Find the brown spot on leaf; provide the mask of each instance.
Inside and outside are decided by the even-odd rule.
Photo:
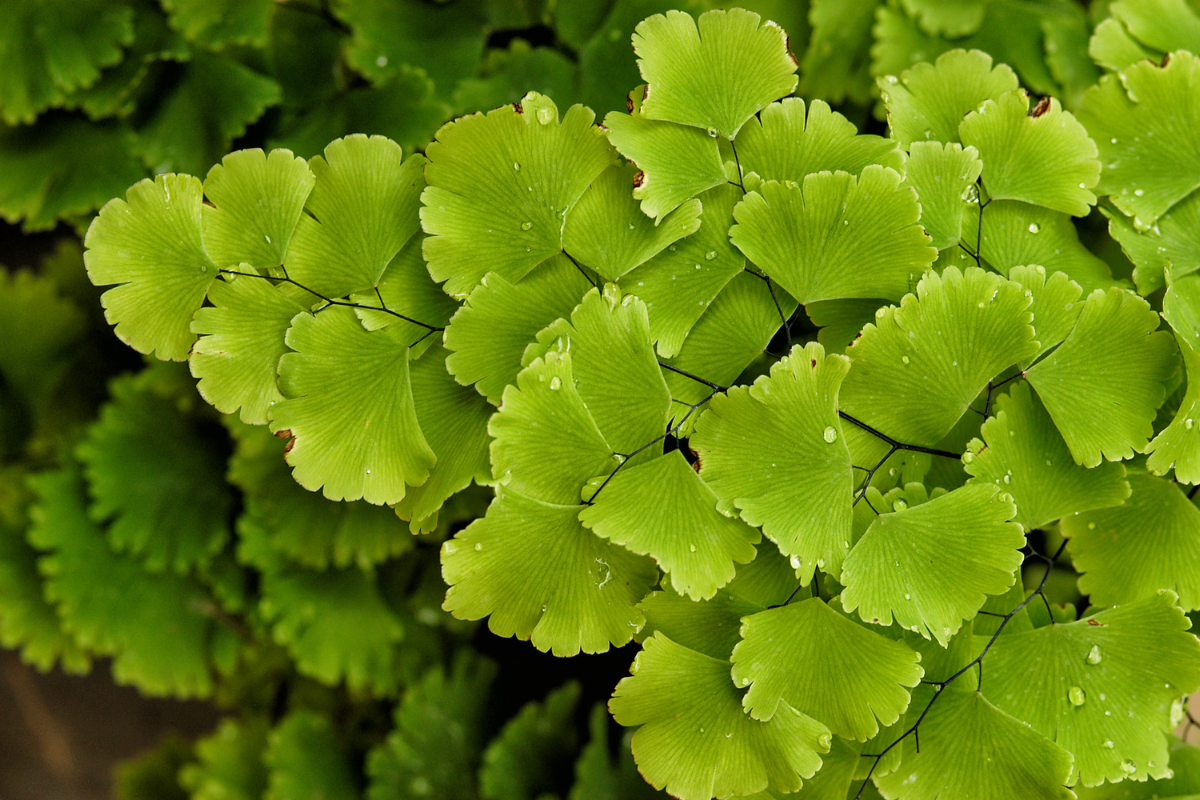
[[[796,68],[800,68],[800,64],[796,55],[788,49],[787,54],[788,58],[792,61]]]
[[[1087,624],[1091,626],[1104,627],[1107,625],[1094,619],[1088,619]]]
[[[291,452],[294,446],[295,438],[291,438],[287,443],[284,450],[285,455]]]
[[[511,104],[513,109],[517,114],[523,114],[523,109],[519,102],[515,102]]]
[[[817,365],[817,361],[815,359],[811,359],[811,364],[810,366],[815,369]]]
[[[598,123],[596,127],[600,130],[606,133],[610,130],[602,123]]]
[[[1051,101],[1051,97],[1047,96],[1040,99],[1029,113],[1029,116],[1033,118],[1037,118],[1043,115],[1050,109]]]
[[[1171,53],[1167,52],[1163,57],[1161,62],[1159,66],[1162,68],[1166,68],[1170,61],[1171,57]]]
[[[275,432],[274,436],[281,439],[289,439],[293,437],[291,429],[282,429]]]
[[[645,179],[645,175],[644,171],[639,170],[633,177],[632,184],[634,189],[642,187],[644,183]]]
[[[634,109],[634,103],[632,95],[632,91],[627,94],[626,100],[627,110],[629,113],[633,113]]]

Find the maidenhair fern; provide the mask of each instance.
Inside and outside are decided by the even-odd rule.
[[[306,163],[281,150],[231,153],[202,180],[172,173],[139,183],[104,208],[88,232],[86,263],[116,333],[139,351],[189,363],[202,395],[223,413],[241,413],[232,479],[249,493],[239,558],[263,571],[263,620],[307,675],[365,692],[390,693],[407,657],[402,616],[387,600],[388,569],[309,581],[310,567],[379,564],[406,548],[372,532],[388,504],[418,532],[437,527],[439,511],[472,482],[495,489],[486,512],[441,544],[445,610],[563,657],[639,642],[643,648],[609,704],[645,780],[685,800],[747,796],[942,798],[1104,798],[1106,781],[1166,779],[1192,756],[1168,738],[1184,696],[1200,688],[1200,646],[1184,613],[1200,609],[1197,398],[1191,382],[1200,336],[1195,223],[1200,193],[1200,109],[1193,86],[1200,62],[1171,31],[1148,32],[1137,10],[1118,2],[1091,47],[1110,54],[1115,38],[1162,61],[1096,59],[1113,73],[1088,90],[1098,68],[1080,56],[1074,5],[1027,13],[1008,2],[945,4],[816,4],[810,62],[834,64],[832,26],[876,18],[881,63],[918,38],[926,61],[878,79],[891,137],[863,135],[825,103],[788,97],[799,83],[783,29],[742,9],[649,16],[632,37],[644,83],[601,122],[581,104],[563,110],[543,94],[446,124],[420,155],[382,137],[346,136]],[[369,755],[370,797],[455,793],[460,767],[480,757],[471,687],[489,682],[488,668],[463,662],[408,686],[393,735]],[[221,729],[183,780],[200,788],[245,740],[275,768],[307,750],[332,761],[275,770],[341,797],[354,782],[326,718],[296,711],[268,735],[261,720]],[[91,483],[112,544],[164,569],[208,565],[229,533],[209,519],[225,500],[220,490],[182,520],[169,548],[150,524],[127,536],[122,520],[152,511],[132,487]],[[481,757],[487,797],[532,797],[540,777],[510,770],[575,705],[569,687],[516,719]],[[131,382],[78,455],[99,476],[133,427],[166,439],[153,392]],[[65,536],[99,536],[79,507],[79,474],[40,477],[34,543],[53,551]],[[91,625],[97,609],[71,588],[72,562],[50,559],[51,586],[101,653],[150,624]],[[1136,292],[1082,245],[1071,218],[1090,214],[1097,200],[1135,268]],[[305,542],[282,519],[307,507],[304,493],[284,480],[280,449],[298,485],[348,505],[318,512]],[[1050,602],[1046,584],[1067,562],[1080,572],[1081,607]],[[585,751],[579,779],[628,786],[603,749]],[[1018,49],[1005,22],[1042,26],[1046,62]],[[824,87],[831,97],[867,95],[858,66]],[[205,646],[220,669],[222,645],[194,625],[173,646]],[[355,63],[386,65],[385,41],[355,40]],[[159,476],[205,457],[163,446]],[[183,604],[195,589],[182,574],[153,590]],[[162,674],[181,693],[204,692],[207,675]],[[448,52],[436,80],[455,81],[463,54]],[[337,644],[342,625],[370,630],[374,639]],[[971,47],[991,41],[1016,71]],[[268,797],[293,792],[272,776]]]

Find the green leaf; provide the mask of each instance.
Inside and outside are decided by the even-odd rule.
[[[1162,300],[1163,309],[1162,315],[1168,322],[1178,337],[1194,349],[1200,348],[1200,276],[1188,275],[1181,278],[1173,278]]]
[[[406,688],[402,702],[395,710],[395,727],[384,742],[372,749],[368,755],[366,769],[371,781],[366,796],[371,800],[388,800],[409,795],[419,795],[435,800],[469,800],[476,796],[474,771],[480,755],[486,699],[497,670],[494,663],[462,652],[456,657],[451,671],[436,665],[416,683]]]
[[[1052,97],[1044,110],[1039,106],[1030,111],[1028,95],[1021,90],[1014,90],[982,103],[977,110],[966,115],[958,129],[963,143],[976,148],[983,163],[983,181],[990,198],[1019,200],[1077,216],[1085,216],[1097,197],[1089,190],[1096,187],[1101,169],[1096,146],[1082,125]]]
[[[426,149],[428,186],[422,194],[421,222],[429,237],[423,246],[430,273],[452,296],[464,298],[488,272],[494,272],[512,282],[519,281],[537,265],[562,250],[563,219],[598,175],[616,161],[612,150],[594,122],[594,113],[582,106],[572,106],[559,124],[557,107],[549,99],[530,92],[518,107],[506,106],[484,114],[469,115],[443,127]]]
[[[202,397],[223,413],[231,414],[241,409],[240,420],[250,424],[261,425],[267,422],[269,409],[284,399],[275,382],[280,359],[288,350],[283,340],[294,316],[307,310],[266,280],[248,276],[214,282],[209,288],[208,298],[212,305],[197,309],[191,329],[201,336],[193,346],[189,362],[192,375],[198,379],[197,389]]]
[[[195,746],[197,762],[185,765],[179,774],[179,782],[194,800],[258,800],[267,787],[268,777],[262,754],[267,745],[268,723],[264,718],[252,717],[242,722],[229,718],[223,719],[214,733],[198,741]]]
[[[805,312],[813,324],[819,327],[818,340],[828,351],[838,353],[844,352],[859,335],[864,326],[875,319],[875,313],[880,306],[885,305],[886,301],[876,299],[826,300],[805,305]]]
[[[171,25],[191,41],[216,49],[231,45],[246,45],[260,48],[267,43],[268,27],[273,9],[272,0],[166,0],[162,0],[164,8],[170,16]]]
[[[820,344],[810,343],[772,366],[769,377],[760,376],[751,387],[734,387],[724,396],[715,396],[709,408],[700,418],[690,442],[701,460],[703,477],[720,499],[722,510],[731,511],[736,507],[746,521],[760,528],[791,561],[802,582],[809,582],[816,567],[837,575],[850,541],[852,476],[850,457],[837,413],[838,390],[851,366],[848,358],[826,354]]]
[[[1169,777],[1166,733],[1172,729],[1171,704],[1200,687],[1200,642],[1186,630],[1191,627],[1169,592],[1161,592],[1142,601],[1103,611],[1076,622],[1046,626],[1032,631],[998,638],[988,656],[986,694],[1003,710],[1024,721],[1075,755],[1071,778],[1089,786],[1104,782]]]
[[[353,564],[363,570],[412,549],[413,539],[407,534],[391,509],[360,501],[335,503],[301,487],[292,478],[284,458],[285,444],[263,427],[254,427],[230,421],[228,425],[237,446],[229,463],[228,480],[243,492],[245,511],[239,521],[240,551],[243,560],[265,571],[270,565],[247,550],[246,539],[257,534],[270,549],[268,561],[274,562],[276,552],[310,569],[323,570],[332,565],[342,569]]]
[[[589,730],[591,738],[582,750],[575,767],[575,781],[567,800],[649,800],[653,798],[663,798],[662,794],[653,789],[639,774],[628,745],[623,741],[614,761],[609,749],[609,714],[602,703],[596,703],[589,715]]]
[[[811,0],[809,17],[812,27],[811,39],[801,65],[802,78],[798,93],[810,98],[822,97],[835,105],[845,101],[863,106],[872,100],[871,57],[872,31],[878,0]]]
[[[658,631],[683,646],[721,660],[728,660],[733,649],[740,640],[739,630],[742,618],[798,597],[802,599],[809,596],[809,588],[798,581],[788,561],[771,544],[761,543],[757,546],[758,554],[750,563],[737,565],[735,578],[708,600],[697,602],[682,596],[669,585],[648,595],[638,606],[646,614],[646,625],[638,635],[642,641]]]
[[[1135,40],[1125,27],[1116,18],[1110,17],[1101,21],[1096,27],[1088,46],[1089,56],[1099,65],[1109,70],[1120,71],[1145,58],[1160,62],[1162,54],[1144,46]]]
[[[480,795],[488,800],[530,800],[543,797],[555,786],[555,773],[572,760],[578,747],[577,734],[572,723],[581,689],[580,683],[572,681],[551,692],[542,703],[528,702],[505,726],[484,752],[479,774]]]
[[[1092,605],[1113,606],[1150,597],[1163,590],[1175,592],[1184,610],[1200,609],[1200,564],[1197,560],[1200,544],[1200,511],[1176,484],[1168,480],[1138,473],[1129,473],[1128,478],[1132,493],[1123,505],[1069,516],[1062,521],[1061,532],[1068,540],[1068,549],[1073,565],[1082,575],[1079,580],[1080,591],[1088,595]]]
[[[145,176],[146,171],[135,154],[136,138],[126,126],[110,122],[93,123],[74,116],[51,115],[29,126],[13,128],[0,127],[0,216],[10,223],[22,222],[26,231],[50,229],[63,217],[89,214]]]
[[[1035,330],[1040,346],[1039,353],[1020,365],[1025,368],[1039,356],[1060,344],[1073,329],[1084,306],[1078,302],[1082,291],[1079,285],[1068,278],[1065,273],[1054,273],[1047,276],[1047,270],[1041,266],[1031,267],[1012,267],[1007,277],[1024,286],[1032,295],[1031,308]]]
[[[373,574],[352,567],[344,570],[332,569],[320,572],[297,568],[266,571],[262,578],[262,597],[260,608],[266,622],[271,625],[273,639],[288,650],[299,672],[328,685],[336,685],[344,681],[350,692],[387,696],[397,689],[399,655],[396,648],[406,632],[404,626],[385,600]]]
[[[439,329],[447,326],[452,316],[462,306],[444,292],[429,276],[422,254],[422,247],[425,235],[418,231],[401,249],[390,262],[374,288],[351,295],[351,301],[360,305],[355,310],[366,329],[371,331],[390,326],[404,332],[410,341],[424,340],[420,346],[413,344],[414,357],[435,341],[428,325]]]
[[[1106,76],[1085,95],[1078,116],[1096,142],[1104,169],[1096,193],[1108,195],[1121,211],[1134,218],[1136,228],[1150,228],[1158,218],[1200,186],[1200,144],[1196,132],[1200,127],[1200,101],[1191,89],[1200,78],[1200,58],[1183,51],[1170,57],[1165,66],[1147,62],[1131,64],[1118,77]]]
[[[577,522],[578,505],[551,505],[502,488],[486,514],[442,546],[443,578],[450,587],[443,607],[461,619],[479,619],[489,615],[489,627],[494,634],[528,640],[537,648],[561,656],[608,651],[610,645],[623,646],[644,622],[643,614],[635,607],[658,577],[652,562],[600,539]]]
[[[494,273],[486,276],[467,298],[466,302],[453,316],[445,332],[445,345],[451,352],[446,361],[447,368],[461,384],[474,386],[492,405],[499,405],[505,388],[516,381],[526,347],[535,340],[537,333],[557,319],[568,317],[591,285],[562,254],[539,265],[519,282],[514,284]]]
[[[919,753],[915,737],[908,737],[898,749],[903,749],[902,761],[896,771],[874,778],[884,796],[909,798],[916,800],[970,796],[979,800],[1005,800],[1018,797],[1030,800],[1070,800],[1074,793],[1065,786],[1072,768],[1072,759],[1069,753],[988,702],[980,693],[956,688],[943,690],[934,702],[930,690],[914,693],[913,708],[923,708],[933,701],[933,706],[922,720]]]
[[[301,216],[283,262],[291,278],[327,297],[337,297],[376,286],[390,262],[419,228],[417,209],[424,183],[422,168],[426,161],[418,155],[405,159],[399,144],[380,136],[354,135],[332,142],[325,149],[325,158],[316,155],[309,164],[317,181],[304,207],[309,213]]]
[[[841,114],[832,111],[827,103],[814,99],[805,114],[805,101],[800,98],[786,98],[780,102],[768,105],[740,133],[736,143],[740,166],[746,173],[754,172],[765,181],[801,181],[809,174],[821,171],[843,171],[859,176],[868,165],[876,164],[903,172],[905,159],[894,141],[874,135],[858,135],[855,126]]]
[[[640,771],[651,784],[683,800],[693,800],[749,794],[771,788],[783,792],[794,792],[821,767],[819,752],[828,750],[832,738],[827,728],[781,701],[770,721],[761,723],[743,712],[740,693],[729,678],[729,662],[702,655],[658,634],[646,641],[631,668],[632,677],[620,681],[608,706],[619,724],[640,727],[633,735],[632,749]]]
[[[983,166],[977,151],[971,147],[963,148],[960,144],[918,141],[911,144],[911,154],[906,166],[905,181],[915,189],[920,203],[920,223],[932,240],[931,244],[940,250],[957,245],[964,232],[964,222],[970,223],[967,213],[972,206],[963,197],[971,195],[971,186],[979,177]]]
[[[702,206],[699,200],[688,201],[662,220],[654,221],[641,212],[630,194],[633,177],[637,170],[636,164],[612,165],[599,175],[565,219],[562,237],[564,249],[578,261],[594,269],[607,280],[613,281],[652,258],[680,239],[696,232],[701,226],[700,217]]]
[[[1010,522],[1017,510],[1010,496],[987,484],[970,484],[919,505],[881,514],[851,550],[844,563],[840,580],[845,587],[841,600],[847,612],[856,610],[863,620],[889,626],[893,618],[903,627],[929,638],[930,634],[944,647],[952,635],[983,606],[987,595],[1003,594],[1013,583],[1015,570],[1020,566],[1025,538],[1020,525]]]
[[[207,441],[181,408],[195,397],[163,396],[147,384],[152,373],[117,378],[109,385],[112,397],[75,452],[83,465],[93,499],[90,516],[97,521],[111,520],[106,537],[114,550],[138,556],[152,572],[170,569],[183,574],[191,567],[207,565],[230,537],[226,520],[232,500],[224,479],[224,463],[219,442]]]
[[[969,231],[965,237],[973,250],[980,229],[982,233],[981,257],[994,269],[1006,275],[1016,266],[1036,265],[1043,267],[1047,273],[1062,272],[1089,293],[1095,289],[1106,289],[1114,285],[1108,265],[1079,242],[1079,234],[1069,214],[1017,201],[993,200],[987,204],[982,213],[983,225],[977,228],[978,218],[974,213],[966,226]]]
[[[1144,447],[1153,434],[1152,421],[1166,394],[1163,384],[1178,368],[1170,333],[1155,331],[1161,320],[1146,302],[1127,290],[1113,288],[1105,292],[1098,290],[1088,297],[1073,329],[1061,346],[1025,373],[1066,441],[1076,462],[1092,468],[1103,459],[1125,460]]]
[[[53,392],[66,373],[85,328],[85,319],[76,303],[60,295],[56,282],[43,272],[37,276],[25,269],[12,274],[0,267],[0,373],[3,377],[5,388],[23,401],[29,411],[36,413],[46,409]]]
[[[492,49],[487,52],[482,65],[480,77],[468,77],[460,81],[454,92],[454,106],[460,112],[465,113],[488,110],[520,101],[529,90],[555,99],[556,103],[569,106],[578,100],[578,69],[575,63],[556,49],[541,46],[533,47],[523,39],[514,38],[506,49]]]
[[[264,758],[270,772],[268,788],[263,800],[319,800],[337,797],[351,798],[358,796],[357,780],[348,749],[339,739],[329,717],[307,709],[292,711],[270,734]]]
[[[1109,7],[1109,12],[1127,28],[1130,34],[1143,44],[1163,52],[1179,50],[1200,51],[1200,16],[1185,0],[1150,0],[1136,3],[1116,2]]]
[[[127,3],[102,0],[17,0],[7,7],[0,29],[0,73],[5,76],[0,92],[0,117],[9,125],[32,123],[37,115],[47,108],[62,104],[69,92],[92,85],[100,78],[101,68],[118,63],[123,57],[122,48],[134,41],[133,11]]]
[[[196,337],[189,327],[193,314],[201,305],[217,271],[201,242],[201,185],[198,179],[185,175],[160,175],[152,181],[144,180],[129,188],[126,201],[117,197],[106,204],[87,231],[85,261],[89,277],[95,285],[119,284],[102,295],[106,319],[115,326],[117,335],[136,350],[166,359],[184,360]]]
[[[1177,341],[1187,372],[1187,390],[1170,425],[1161,431],[1146,447],[1144,452],[1150,455],[1146,462],[1147,468],[1156,474],[1162,475],[1173,469],[1177,480],[1190,484],[1200,484],[1200,430],[1195,430],[1195,420],[1200,414],[1200,354],[1180,335]]]
[[[353,68],[376,83],[383,80],[403,65],[410,65],[424,70],[436,84],[439,91],[448,96],[460,80],[476,74],[487,36],[485,3],[478,0],[462,0],[432,4],[416,0],[345,0],[334,7],[335,14],[352,30],[352,38],[345,56]]]
[[[1007,367],[1033,355],[1038,349],[1028,310],[1032,301],[1020,285],[972,267],[963,272],[949,266],[940,277],[931,271],[922,278],[915,295],[907,295],[899,306],[881,307],[849,352],[854,362],[841,390],[841,409],[887,435],[910,444],[936,447],[991,379]],[[930,396],[929,387],[938,387],[938,395]]]
[[[422,432],[437,458],[428,478],[421,486],[407,486],[404,497],[394,508],[402,519],[410,520],[412,533],[427,532],[436,527],[438,511],[450,496],[465,488],[473,481],[482,484],[490,482],[491,472],[488,457],[488,422],[494,409],[474,391],[458,384],[446,370],[447,351],[440,347],[432,347],[411,365],[410,376],[415,407]]]
[[[844,616],[816,597],[749,616],[742,622],[742,639],[732,652],[732,675],[735,685],[749,688],[742,702],[754,719],[770,720],[778,710],[781,702],[826,724],[837,735],[864,741],[875,736],[880,724],[893,725],[910,703],[907,689],[917,685],[924,673],[918,664],[920,656],[902,643],[874,633]]]
[[[322,489],[328,499],[365,500],[376,504],[397,502],[404,496],[405,484],[418,485],[425,481],[436,459],[417,421],[410,382],[408,349],[391,328],[370,332],[364,330],[351,309],[333,306],[317,314],[296,316],[285,342],[294,352],[285,354],[279,363],[280,388],[286,399],[271,408],[271,429],[278,435],[293,438],[287,458],[297,482],[311,491]]]
[[[64,627],[83,649],[97,655],[113,656],[112,673],[117,683],[135,685],[143,694],[202,698],[211,693],[210,646],[231,634],[216,626],[205,610],[212,606],[203,589],[190,579],[170,572],[151,574],[132,558],[115,555],[106,545],[104,533],[88,518],[82,480],[72,466],[58,471],[41,473],[29,480],[39,502],[31,509],[30,544],[48,552],[39,559],[47,599],[56,605]]]
[[[261,271],[282,264],[293,234],[315,182],[315,177],[304,160],[294,157],[288,150],[273,150],[268,154],[256,149],[231,153],[209,171],[204,184],[204,193],[210,204],[201,209],[204,247],[218,267],[233,267],[245,263]]]
[[[189,800],[177,777],[183,767],[194,758],[192,746],[172,731],[151,749],[126,762],[119,764],[114,771],[115,784],[113,796],[119,800]]]
[[[1067,14],[1048,14],[1041,19],[1041,27],[1045,43],[1045,61],[1053,78],[1062,88],[1062,98],[1065,108],[1078,109],[1085,91],[1096,83],[1103,72],[1089,56],[1088,49],[1094,21],[1079,7],[1061,7]]]
[[[728,231],[734,207],[743,195],[737,186],[725,184],[706,190],[698,199],[703,205],[699,230],[683,238],[626,275],[620,281],[622,290],[636,295],[644,301],[649,313],[651,338],[656,341],[658,353],[665,357],[676,356],[689,332],[722,290],[745,266],[745,258],[729,240]]]
[[[983,21],[986,8],[986,0],[968,0],[961,2],[954,0],[902,0],[902,5],[909,15],[915,18],[922,29],[934,37],[940,35],[950,38],[957,38],[973,33],[978,30]]]
[[[154,96],[156,102],[139,109],[140,126],[137,130],[145,164],[157,173],[176,171],[202,175],[230,150],[233,140],[244,134],[249,124],[259,119],[268,108],[281,102],[281,90],[278,83],[231,58],[196,50],[187,64],[167,64],[165,82],[173,90]]]
[[[982,425],[983,441],[973,438],[964,457],[965,470],[978,481],[992,483],[1013,497],[1018,511],[1013,519],[1028,529],[1041,528],[1069,514],[1120,505],[1129,497],[1129,486],[1124,479],[1125,469],[1120,464],[1104,463],[1091,470],[1075,463],[1068,448],[1042,404],[1022,382],[994,399],[994,416],[988,418]]]
[[[726,11],[716,10],[701,14],[698,22],[683,11],[651,16],[638,25],[632,39],[640,71],[649,87],[641,111],[649,119],[669,121],[697,127],[732,140],[749,118],[773,101],[791,94],[797,86],[796,63],[787,51],[787,34],[774,22],[763,23],[758,14],[737,8]]]
[[[641,174],[634,177],[633,197],[641,202],[641,211],[659,222],[686,201],[728,181],[717,140],[699,129],[650,119],[635,110],[630,115],[612,111],[605,116],[604,125],[609,131],[608,137],[612,144],[625,158],[637,164]]]
[[[1172,800],[1194,800],[1200,793],[1200,766],[1198,756],[1200,748],[1190,745],[1172,735],[1168,735],[1168,753],[1172,777],[1158,780],[1151,779],[1143,782],[1125,781],[1114,784],[1103,784],[1091,789],[1077,785],[1075,790],[1080,800],[1155,800],[1160,797]]]
[[[661,437],[672,409],[671,398],[652,345],[646,306],[633,295],[622,299],[617,286],[607,285],[603,294],[596,290],[590,291],[572,313],[569,324],[565,319],[552,325],[538,337],[545,343],[556,336],[559,349],[571,352],[575,389],[604,439],[615,452],[634,460],[638,450]]]
[[[997,100],[1007,93],[1018,88],[1018,78],[1006,64],[1000,64],[994,67],[992,57],[979,50],[952,50],[939,56],[934,64],[920,63],[903,72],[898,79],[889,76],[881,79],[880,87],[887,114],[891,137],[908,150],[914,142],[929,140],[950,143],[959,141],[959,127],[967,114],[974,111],[988,100]]]
[[[536,359],[518,375],[516,385],[506,388],[500,410],[490,419],[488,431],[494,439],[490,448],[494,473],[501,484],[528,497],[552,503],[577,504],[580,499],[580,490],[590,478],[611,472],[613,453],[580,395],[573,372],[573,361],[569,351],[560,353],[551,351],[543,358]]]
[[[882,297],[899,299],[937,257],[918,221],[921,213],[914,189],[902,185],[900,174],[887,167],[867,166],[859,178],[844,172],[810,174],[800,184],[768,182],[746,196],[733,211],[737,224],[730,229],[730,239],[756,265],[802,303],[829,299]],[[857,266],[852,272],[844,268],[849,262]]]
[[[710,598],[734,577],[735,563],[748,563],[757,555],[753,545],[761,539],[759,532],[739,520],[731,519],[719,512],[717,495],[696,473],[678,450],[668,454],[618,472],[579,515],[580,521],[600,536],[639,554],[651,556],[669,576],[674,589],[697,600]]]

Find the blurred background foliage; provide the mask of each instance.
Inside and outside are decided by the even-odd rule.
[[[487,494],[467,491],[447,505],[434,532],[414,538],[389,509],[326,501],[295,486],[282,462],[283,442],[220,415],[199,399],[186,365],[143,362],[112,335],[82,265],[80,236],[99,207],[142,178],[174,170],[202,176],[231,149],[287,147],[307,159],[348,133],[383,134],[417,151],[452,117],[517,101],[530,90],[551,96],[561,109],[579,101],[602,115],[626,105],[625,91],[641,82],[629,40],[638,21],[674,7],[695,13],[725,4],[696,0],[6,0],[0,19],[0,218],[0,475],[0,643],[39,670],[87,671],[100,659],[116,681],[151,696],[205,699],[223,710],[220,726],[196,744],[175,737],[120,770],[115,791],[126,798],[480,797],[501,800],[568,796],[574,800],[650,795],[600,704],[628,669],[631,652],[558,660],[443,613],[438,544],[483,509]],[[800,71],[799,95],[827,100],[867,132],[884,132],[875,80],[956,47],[980,48],[1016,70],[1024,84],[1071,107],[1110,63],[1190,46],[1186,30],[1146,32],[1128,3],[1025,0],[740,0],[787,30]],[[1109,241],[1102,216],[1079,222],[1084,242]],[[1111,244],[1100,252],[1118,278],[1130,275],[1130,262]],[[1075,598],[1073,580],[1052,581],[1063,603]]]

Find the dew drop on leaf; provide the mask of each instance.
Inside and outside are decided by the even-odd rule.
[[[537,112],[537,118],[540,124],[545,125],[549,124],[553,118],[553,112],[547,108],[539,108]]]
[[[519,163],[515,162],[513,164],[513,169],[517,171],[521,170],[521,166]]]
[[[483,548],[482,544],[480,543],[476,543],[474,547],[477,552],[482,550]]]
[[[1127,759],[1121,762],[1121,769],[1126,773],[1131,775],[1136,772],[1137,767],[1133,761]]]
[[[521,224],[521,229],[524,231],[528,231],[532,229],[533,225],[531,221],[526,221]]]
[[[1091,665],[1100,664],[1102,656],[1098,646],[1093,645],[1086,658],[1087,663]]]
[[[1032,234],[1036,234],[1040,232],[1040,226],[1036,223],[1031,223],[1028,228],[1029,232]]]
[[[963,463],[968,464],[972,463],[974,459],[974,453],[968,451],[963,454],[962,459]]]
[[[837,430],[832,426],[827,426],[823,433],[824,440],[828,443],[832,443],[836,441],[837,437]]]
[[[710,261],[716,259],[716,251],[709,250],[705,255],[705,259]]]
[[[792,555],[789,560],[790,565],[794,569],[800,569],[802,565],[800,558],[796,555]]]
[[[893,508],[897,512],[906,510],[908,506],[905,500],[900,499],[895,501]]]
[[[1082,688],[1075,686],[1071,686],[1068,692],[1068,698],[1071,704],[1076,707],[1082,706],[1086,700],[1086,694]]]
[[[910,361],[909,357],[905,355],[906,356],[902,356],[902,362],[906,365],[910,363]]]
[[[560,389],[561,385],[561,379],[556,376],[551,379],[548,387],[552,390],[556,390]]]
[[[1190,430],[1194,427],[1194,422],[1192,418],[1186,419],[1184,424],[1186,429]]]

